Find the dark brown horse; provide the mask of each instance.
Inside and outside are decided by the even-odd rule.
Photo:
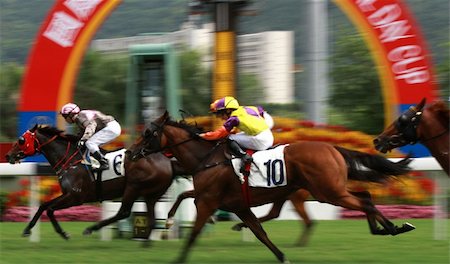
[[[397,227],[379,212],[373,204],[368,192],[351,193],[346,189],[347,178],[361,181],[382,182],[387,180],[395,175],[403,174],[409,171],[408,164],[411,160],[405,159],[397,163],[391,162],[383,157],[349,150],[321,142],[298,142],[287,145],[284,149],[284,161],[277,160],[278,165],[284,162],[286,170],[279,166],[280,171],[288,182],[285,186],[273,188],[249,187],[248,191],[250,199],[243,195],[241,182],[235,174],[229,160],[229,150],[224,141],[205,141],[197,135],[202,132],[197,127],[181,122],[172,121],[167,112],[150,124],[151,128],[146,130],[143,145],[147,151],[153,151],[157,152],[169,149],[181,164],[193,177],[197,215],[193,229],[177,261],[185,262],[190,250],[208,218],[218,209],[233,212],[250,228],[257,238],[271,250],[280,262],[287,261],[283,253],[271,242],[249,206],[256,206],[286,199],[289,195],[299,189],[306,189],[319,201],[328,203],[354,210],[365,212],[368,220],[371,233],[379,235],[395,235],[415,229],[411,225],[405,224],[401,227]],[[361,169],[359,165],[363,165],[367,169]]]
[[[6,159],[13,164],[28,156],[42,153],[56,172],[61,189],[62,195],[40,205],[38,210],[23,232],[23,236],[31,235],[31,230],[45,210],[55,230],[66,240],[70,237],[60,226],[54,215],[54,211],[91,202],[96,202],[102,199],[107,200],[123,197],[122,204],[117,214],[111,218],[102,221],[86,229],[83,234],[89,234],[109,224],[129,216],[134,202],[138,197],[143,197],[147,206],[148,228],[146,236],[148,238],[155,223],[154,207],[159,198],[164,194],[172,182],[174,171],[170,159],[159,153],[151,154],[133,161],[129,159],[128,154],[124,157],[119,154],[115,157],[114,169],[119,171],[120,163],[123,162],[125,175],[101,182],[99,186],[88,166],[82,163],[83,158],[77,147],[78,137],[66,134],[54,127],[36,125],[22,135],[7,154]],[[98,190],[102,190],[99,196]]]
[[[411,144],[421,143],[428,148],[433,157],[436,159],[446,173],[450,176],[449,169],[449,165],[450,161],[449,157],[450,145],[449,134],[450,111],[447,106],[443,101],[436,101],[425,107],[425,97],[420,103],[415,106],[411,107],[403,113],[390,125],[380,134],[374,140],[375,148],[380,152],[385,153],[395,148]]]
[[[304,189],[300,189],[288,196],[288,199],[286,199],[274,202],[268,214],[262,217],[258,218],[258,220],[260,223],[272,220],[278,218],[281,212],[283,206],[287,200],[291,201],[292,204],[295,210],[298,214],[303,220],[303,230],[295,244],[299,246],[306,246],[309,240],[310,235],[315,224],[315,222],[310,219],[305,209],[305,202],[310,195],[308,191]],[[169,211],[168,216],[166,222],[166,227],[169,228],[174,224],[174,217],[177,210],[182,201],[187,198],[195,198],[195,190],[191,190],[183,192],[179,195]],[[232,228],[232,230],[239,231],[247,227],[243,222],[235,224]]]

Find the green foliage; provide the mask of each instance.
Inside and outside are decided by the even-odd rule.
[[[202,64],[201,57],[201,53],[194,50],[183,50],[179,55],[181,78],[181,85],[182,109],[193,115],[203,115],[208,111],[211,98],[211,88],[208,79],[209,74],[207,68]]]
[[[80,70],[75,89],[74,100],[82,109],[96,109],[108,114],[113,115],[120,123],[124,123],[126,84],[127,76],[128,58],[124,56],[106,55],[89,51],[85,57]]]
[[[241,73],[238,77],[237,100],[243,105],[259,105],[263,103],[264,97],[263,95],[264,93],[262,86],[258,79],[255,75],[247,73]]]
[[[17,136],[17,108],[19,101],[19,90],[23,68],[14,63],[5,63],[0,66],[0,97],[1,101],[0,106],[0,112],[1,116],[0,125],[0,141],[10,141]]]
[[[6,209],[6,204],[8,201],[8,193],[3,191],[0,191],[0,220],[1,222],[1,217],[4,213]]]
[[[351,34],[341,28],[336,43],[336,49],[333,56],[331,66],[332,86],[330,100],[330,104],[332,108],[330,112],[330,123],[335,124],[342,125],[351,129],[362,131],[369,134],[375,134],[382,130],[384,117],[383,114],[383,103],[379,81],[376,68],[368,50],[360,36],[356,34]],[[333,114],[335,112],[344,114],[337,116]]]

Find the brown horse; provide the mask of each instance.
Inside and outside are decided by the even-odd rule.
[[[365,212],[368,220],[371,233],[379,235],[395,235],[415,229],[412,225],[406,223],[401,227],[397,227],[379,212],[372,203],[369,192],[348,192],[346,186],[347,178],[361,181],[382,182],[392,177],[408,172],[409,159],[394,163],[380,156],[368,154],[337,147],[321,142],[298,142],[287,145],[284,149],[284,161],[277,159],[277,166],[267,166],[274,169],[278,168],[287,181],[286,185],[274,188],[251,187],[247,189],[250,199],[243,195],[241,182],[235,174],[229,159],[229,150],[224,140],[216,141],[206,141],[197,135],[203,132],[196,127],[185,123],[172,121],[166,111],[162,116],[151,123],[151,127],[145,131],[144,140],[141,144],[148,151],[160,152],[167,149],[171,151],[186,171],[193,175],[193,181],[195,192],[195,202],[197,209],[197,215],[193,229],[179,257],[178,262],[185,262],[189,252],[206,221],[218,209],[233,212],[250,228],[257,238],[271,250],[280,262],[287,261],[283,253],[271,242],[249,206],[256,206],[277,201],[283,200],[298,189],[306,189],[319,201],[328,203],[354,210]],[[359,169],[361,164],[367,169]],[[381,229],[377,223],[381,224]]]
[[[449,169],[449,165],[450,161],[449,156],[450,146],[449,133],[450,111],[447,106],[443,101],[437,101],[425,107],[426,100],[424,97],[419,104],[410,108],[399,116],[396,121],[390,125],[379,135],[373,141],[375,148],[380,152],[385,153],[395,148],[411,144],[421,143],[428,148],[433,157],[435,157],[438,162],[446,173],[450,176]]]
[[[69,239],[69,234],[62,230],[54,215],[54,211],[86,203],[123,197],[122,204],[117,214],[86,229],[83,234],[89,234],[109,224],[129,216],[134,202],[138,197],[144,197],[147,207],[148,227],[146,237],[150,236],[151,230],[155,224],[154,205],[166,191],[171,184],[173,177],[179,167],[174,164],[166,157],[159,153],[151,154],[133,161],[130,160],[128,154],[123,157],[121,153],[114,157],[115,163],[112,169],[119,170],[120,163],[124,162],[125,177],[118,177],[101,182],[97,182],[88,166],[82,163],[83,158],[77,146],[78,137],[66,134],[54,127],[36,125],[22,135],[7,154],[6,159],[13,164],[28,156],[42,153],[56,172],[61,189],[62,195],[40,205],[38,210],[23,232],[23,236],[28,236],[42,213],[46,211],[55,231],[65,239]]]
[[[315,222],[310,219],[305,209],[305,201],[310,195],[308,191],[304,189],[300,189],[289,195],[287,199],[274,202],[271,209],[268,214],[258,219],[260,223],[272,220],[278,218],[281,212],[283,206],[287,200],[291,201],[294,209],[303,220],[303,231],[298,239],[295,244],[299,246],[306,246],[309,240],[310,235],[315,224]],[[166,223],[166,227],[169,228],[174,224],[174,217],[177,210],[182,201],[187,198],[195,198],[195,190],[190,190],[179,194],[175,202],[172,206],[168,213]],[[243,222],[235,224],[232,228],[232,230],[239,231],[247,227]]]

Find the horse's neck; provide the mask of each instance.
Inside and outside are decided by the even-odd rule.
[[[430,111],[425,111],[423,119],[418,129],[419,129],[421,139],[421,143],[426,146],[432,155],[439,163],[449,175],[449,155],[450,147],[449,132],[449,128],[441,124],[438,118]]]
[[[74,152],[74,148],[69,146],[69,143],[65,144],[64,144],[59,141],[54,141],[42,147],[41,151],[42,153],[53,168],[56,165],[63,165],[63,159],[65,160],[69,159]],[[70,147],[69,149],[67,148]]]
[[[218,153],[223,153],[223,148],[220,146],[215,146],[214,143],[197,139],[194,139],[188,142],[189,136],[181,136],[175,133],[172,133],[169,135],[170,141],[169,145],[174,145],[173,150],[173,154],[186,170],[193,172],[199,170],[201,166],[207,164],[205,163],[212,164],[218,160],[217,155],[221,155]],[[185,141],[185,143],[181,143]]]

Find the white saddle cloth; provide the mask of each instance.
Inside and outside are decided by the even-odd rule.
[[[256,187],[262,187],[271,188],[283,186],[287,185],[286,168],[284,158],[284,149],[288,144],[284,145],[281,145],[273,149],[266,150],[262,151],[258,151],[253,154],[253,162],[250,168],[249,182],[249,186]],[[239,158],[233,157],[232,161],[233,167],[235,172],[238,176],[242,184],[244,181],[244,175],[240,171],[242,160]]]

